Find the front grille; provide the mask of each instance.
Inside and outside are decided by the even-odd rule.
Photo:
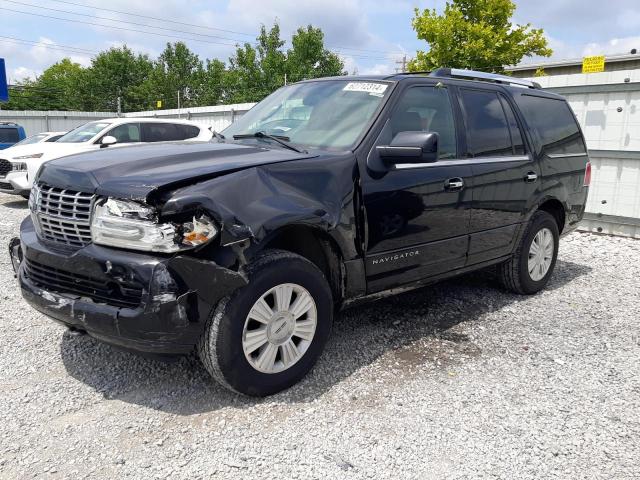
[[[12,190],[14,189],[11,183],[5,182],[0,182],[0,189],[7,190]]]
[[[35,212],[40,228],[40,232],[43,239],[73,247],[83,247],[91,242],[90,219],[94,194],[49,186],[45,184],[39,184],[35,193]]]
[[[121,283],[107,282],[86,276],[44,265],[29,259],[24,259],[25,275],[35,284],[46,290],[61,293],[71,294],[83,297],[87,297],[97,303],[102,303],[118,307],[135,308],[141,304],[143,291],[142,285],[134,282]]]
[[[0,177],[6,177],[7,174],[12,171],[12,165],[10,161],[5,159],[0,159]]]

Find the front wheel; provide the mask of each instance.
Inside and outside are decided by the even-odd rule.
[[[532,294],[538,292],[546,286],[553,272],[558,254],[559,238],[558,226],[553,216],[544,211],[537,211],[533,215],[521,240],[512,258],[500,265],[499,272],[502,283],[508,289],[516,293],[525,294]]]
[[[322,272],[312,263],[300,256],[286,251],[270,250],[260,256],[248,269],[249,283],[219,304],[214,310],[198,345],[199,356],[205,367],[216,380],[228,389],[248,395],[263,396],[275,393],[291,386],[300,380],[313,366],[323,350],[331,329],[333,310],[333,302],[330,288]]]

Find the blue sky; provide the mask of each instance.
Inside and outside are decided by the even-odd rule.
[[[66,56],[84,65],[88,64],[93,53],[110,47],[126,44],[135,50],[156,56],[168,41],[183,40],[203,58],[219,58],[225,61],[233,51],[235,44],[253,40],[261,24],[271,25],[278,20],[286,40],[298,26],[310,24],[321,27],[326,34],[326,44],[342,56],[349,71],[356,71],[361,74],[394,72],[395,62],[405,54],[410,57],[419,49],[429,48],[425,43],[417,40],[411,26],[414,7],[443,9],[444,0],[406,1],[344,0],[228,0],[224,1],[176,0],[112,0],[105,2],[93,0],[0,0],[0,57],[6,59],[8,75],[12,81],[37,74],[51,64]],[[520,0],[513,20],[517,23],[529,23],[545,29],[556,59],[603,53],[626,53],[633,47],[640,49],[640,3],[636,0],[610,0],[605,10],[601,1],[589,0]],[[148,17],[153,17],[179,23],[156,20]]]

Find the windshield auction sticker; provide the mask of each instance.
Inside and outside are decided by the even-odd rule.
[[[378,95],[382,95],[387,88],[387,84],[378,83],[356,82],[349,82],[343,89],[343,91],[362,92]]]

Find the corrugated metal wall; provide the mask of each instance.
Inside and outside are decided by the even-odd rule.
[[[576,114],[586,138],[592,164],[592,179],[585,218],[581,226],[585,230],[640,238],[640,70],[627,70],[587,74],[562,75],[534,78],[545,88],[565,96]]]
[[[242,115],[252,107],[255,103],[244,103],[242,104],[237,104],[216,106],[198,107],[178,109],[149,111],[125,113],[124,117],[144,117],[167,118],[178,118],[187,119],[202,124],[213,127],[214,130],[221,131]]]
[[[24,127],[27,135],[28,136],[45,131],[68,131],[89,121],[97,120],[116,116],[111,112],[96,112],[54,111],[22,111],[0,110],[0,122],[14,122]]]
[[[110,112],[36,111],[7,111],[0,111],[0,122],[14,122],[24,126],[28,136],[44,131],[67,131],[89,121],[115,117],[116,113]],[[240,104],[167,110],[158,110],[126,113],[121,116],[126,117],[178,118],[189,120],[212,127],[217,131],[221,131],[251,108],[253,103]]]

